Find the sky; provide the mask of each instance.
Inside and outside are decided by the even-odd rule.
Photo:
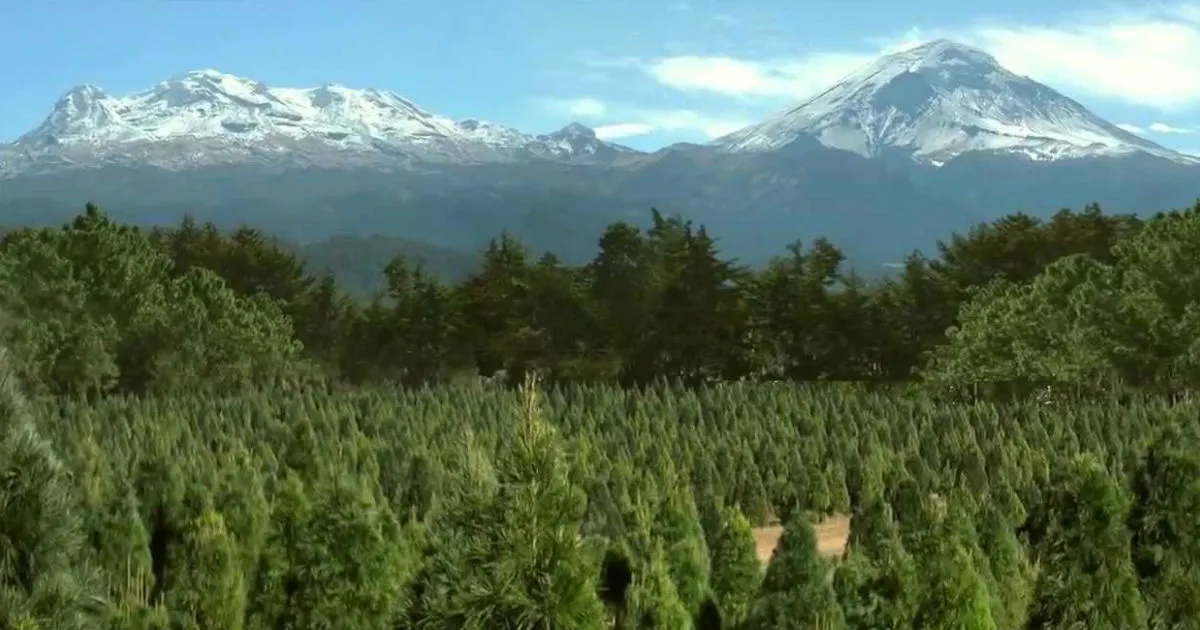
[[[1103,117],[1168,147],[1200,154],[1200,1],[1162,4],[1068,0],[606,0],[40,0],[16,0],[5,5],[0,26],[0,142],[12,141],[42,122],[60,96],[77,84],[92,83],[116,96],[148,89],[158,82],[190,70],[211,68],[279,87],[309,87],[330,83],[395,91],[426,109],[455,119],[477,118],[509,125],[530,133],[546,133],[575,120],[596,129],[600,136],[645,150],[679,141],[704,142],[796,104],[881,55],[943,36],[983,48],[1014,72],[1032,77],[1078,100]]]

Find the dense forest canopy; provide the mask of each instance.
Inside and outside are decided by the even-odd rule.
[[[93,205],[61,229],[20,229],[3,236],[0,254],[0,628],[162,630],[643,630],[790,629],[1171,630],[1200,628],[1200,402],[1187,396],[1200,374],[1200,208],[1141,218],[1106,215],[1095,206],[1041,220],[1019,213],[948,239],[934,257],[911,256],[894,279],[868,282],[847,271],[837,245],[820,238],[792,246],[762,270],[727,261],[705,228],[655,213],[649,230],[614,223],[600,237],[597,257],[573,268],[501,234],[484,252],[479,270],[451,284],[399,256],[385,267],[386,290],[364,303],[345,294],[331,277],[310,273],[291,250],[253,229],[222,230],[186,219],[173,229],[144,230],[116,223]],[[813,524],[831,514],[850,518],[845,550],[831,558],[819,553]],[[777,523],[784,531],[767,565],[756,557],[756,527]],[[1053,400],[1018,395],[1046,386]]]
[[[330,277],[308,272],[298,256],[255,229],[227,232],[186,219],[176,228],[145,231],[115,223],[93,205],[63,229],[29,229],[8,233],[0,246],[0,304],[11,321],[4,333],[32,391],[47,393],[144,393],[196,387],[230,389],[282,382],[434,384],[501,372],[514,384],[535,370],[552,383],[589,382],[643,384],[663,379],[691,384],[737,380],[1011,383],[1023,381],[1094,386],[1119,382],[1141,387],[1182,388],[1196,376],[1195,308],[1190,305],[1200,286],[1190,255],[1200,226],[1200,207],[1143,221],[1130,216],[1107,216],[1094,206],[1042,220],[1018,213],[948,239],[930,259],[914,253],[894,279],[868,282],[843,269],[844,258],[834,242],[796,243],[764,269],[750,270],[721,257],[717,243],[703,227],[654,213],[650,230],[614,223],[600,237],[596,259],[581,267],[565,267],[550,253],[534,259],[522,244],[502,234],[483,252],[481,267],[458,283],[447,283],[400,256],[384,269],[385,290],[366,302],[349,298]]]

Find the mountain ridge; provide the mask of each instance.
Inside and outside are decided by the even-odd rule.
[[[146,90],[115,98],[98,86],[86,84],[72,88],[57,101],[51,113],[42,123],[10,144],[11,162],[49,162],[65,167],[81,163],[120,164],[148,164],[164,168],[185,168],[233,163],[253,159],[294,164],[357,167],[401,165],[414,161],[466,163],[539,159],[586,162],[610,160],[635,150],[598,139],[591,130],[575,122],[548,134],[527,134],[506,126],[474,118],[457,121],[429,112],[395,92],[372,89],[351,89],[335,82],[312,88],[269,87],[263,83],[213,70],[195,70],[170,78]]]
[[[47,170],[102,165],[145,165],[173,169],[256,162],[292,167],[412,169],[422,164],[462,164],[545,160],[598,165],[626,164],[673,148],[644,152],[597,138],[593,130],[575,121],[550,133],[532,134],[477,118],[454,120],[428,111],[394,91],[350,88],[336,82],[308,88],[276,87],[209,68],[179,74],[144,90],[116,98],[92,83],[76,86],[60,97],[47,119],[6,147],[0,144],[0,177],[21,170]],[[1117,127],[1070,98],[1042,84],[1006,70],[986,51],[942,38],[881,57],[814,96],[764,120],[708,143],[727,152],[766,151],[816,143],[870,157],[897,155],[935,166],[968,152],[996,152],[1020,155],[1035,161],[1146,153],[1177,162],[1200,163],[1200,158],[1175,151]]]
[[[1070,98],[1005,70],[983,51],[951,42],[936,42],[877,60],[788,112],[834,101],[845,105],[770,126],[775,117],[708,144],[678,143],[648,154],[601,140],[587,127],[574,122],[553,133],[534,135],[476,119],[452,120],[427,112],[398,94],[328,85],[317,88],[273,88],[213,71],[190,72],[121,100],[92,85],[71,90],[39,127],[0,152],[0,221],[43,221],[93,200],[126,222],[172,225],[184,211],[223,226],[250,224],[299,243],[324,239],[336,234],[399,236],[455,251],[474,252],[505,230],[539,251],[552,251],[576,263],[591,258],[603,227],[617,220],[645,226],[651,207],[705,224],[722,242],[722,251],[751,265],[764,262],[794,241],[827,236],[861,266],[895,262],[914,250],[929,251],[943,237],[1018,210],[1041,216],[1098,201],[1109,212],[1149,212],[1191,205],[1200,195],[1200,163],[1116,128]],[[771,142],[737,146],[756,132]],[[347,137],[327,139],[329,129],[346,131]],[[1007,133],[1017,121],[1022,133]]]

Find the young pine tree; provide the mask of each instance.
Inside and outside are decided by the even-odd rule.
[[[759,588],[763,577],[762,566],[758,559],[754,534],[749,522],[739,509],[732,507],[723,508],[721,524],[711,548],[712,560],[711,588],[726,627],[734,627],[744,620]]]
[[[1145,607],[1130,554],[1130,538],[1126,526],[1127,504],[1121,488],[1097,458],[1084,454],[1074,459],[1055,481],[1034,519],[1041,536],[1034,551],[1041,568],[1035,586],[1028,630],[1065,630],[1073,628],[1139,630],[1147,628]]]
[[[246,597],[236,544],[226,527],[225,521],[219,513],[209,510],[188,524],[182,536],[182,543],[172,550],[172,564],[180,568],[174,575],[165,602],[171,617],[173,627],[182,630],[241,630],[244,620]]]
[[[648,559],[637,572],[630,590],[629,613],[623,628],[617,630],[690,630],[693,625],[692,616],[680,598],[672,581],[664,552],[660,544],[654,544]]]
[[[566,462],[552,428],[541,419],[536,384],[530,379],[523,388],[524,416],[509,447],[495,466],[476,450],[470,450],[466,473],[447,491],[446,503],[435,510],[417,604],[423,614],[414,627],[430,630],[452,627],[467,630],[514,628],[553,630],[594,630],[603,625],[605,614],[596,584],[597,570],[581,536],[587,505],[582,490],[570,484]]]
[[[924,630],[998,630],[993,618],[987,581],[985,577],[986,567],[979,565],[982,555],[975,550],[974,530],[965,522],[968,516],[962,513],[962,508],[952,503],[948,506],[949,514],[929,526],[935,534],[930,548],[922,559],[922,581],[926,584],[914,622],[914,627]]]
[[[1186,439],[1171,431],[1153,445],[1134,473],[1133,489],[1135,502],[1129,521],[1133,536],[1132,552],[1143,594],[1146,599],[1151,629],[1200,630],[1200,500],[1200,457]]]
[[[785,525],[783,534],[771,560],[758,597],[751,607],[745,626],[759,630],[789,630],[793,628],[820,628],[826,630],[838,630],[846,628],[845,618],[832,586],[829,567],[819,555],[814,529],[804,514],[797,511]]]

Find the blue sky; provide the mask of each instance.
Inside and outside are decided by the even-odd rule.
[[[937,37],[949,37],[987,49],[1009,68],[1055,87],[1107,117],[1169,147],[1200,151],[1200,2],[1151,6],[1144,2],[1102,5],[1078,0],[1018,0],[966,2],[959,0],[449,0],[286,0],[15,0],[4,7],[0,39],[0,141],[11,141],[40,122],[64,92],[78,83],[95,83],[115,95],[138,91],[186,70],[212,68],[279,86],[307,87],[329,82],[397,91],[425,108],[455,118],[477,117],[534,132],[548,132],[575,119],[631,146],[653,149],[676,140],[702,141],[768,115],[804,98],[878,55]]]

